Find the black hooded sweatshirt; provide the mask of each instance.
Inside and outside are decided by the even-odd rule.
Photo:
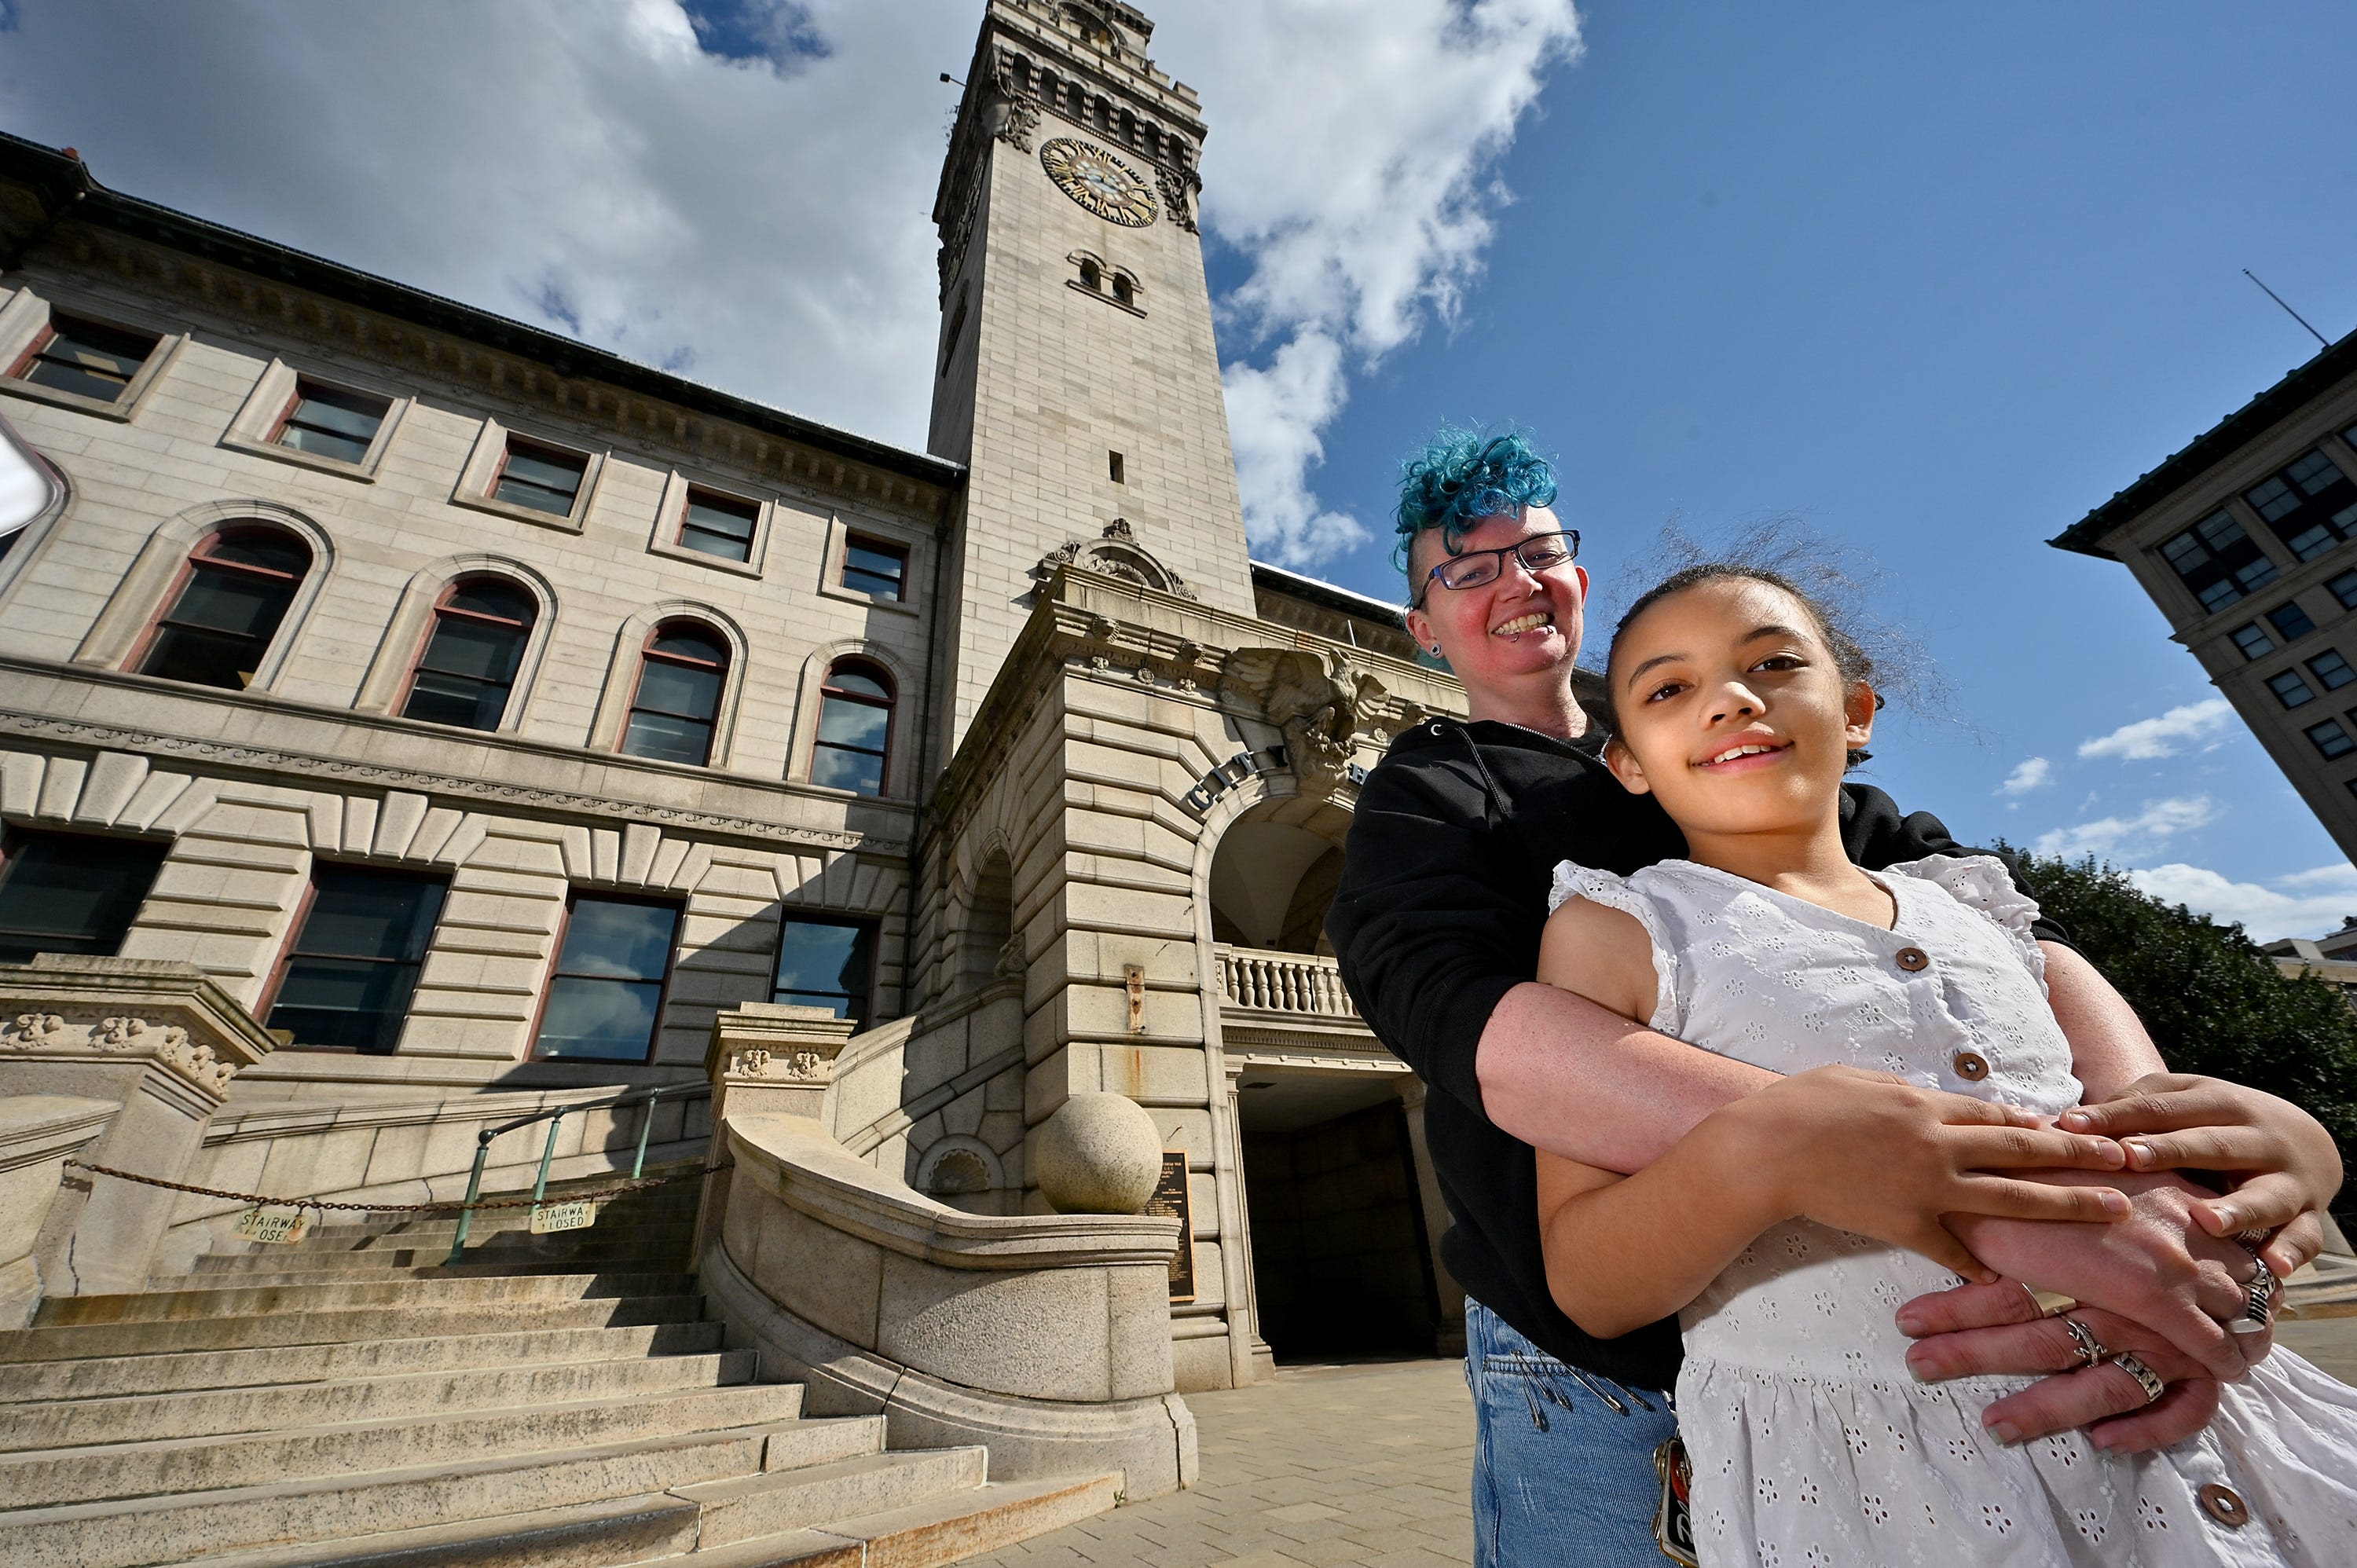
[[[1586,1335],[1552,1301],[1541,1252],[1533,1149],[1488,1121],[1475,1067],[1479,1039],[1505,993],[1534,976],[1554,866],[1565,860],[1621,875],[1685,853],[1684,836],[1652,798],[1627,793],[1600,762],[1601,730],[1568,742],[1501,722],[1437,719],[1403,732],[1362,784],[1346,848],[1347,867],[1326,922],[1346,985],[1373,1033],[1435,1091],[1424,1102],[1428,1152],[1454,1223],[1442,1244],[1442,1261],[1468,1293],[1538,1346],[1570,1365],[1647,1390],[1674,1386],[1682,1351],[1674,1318],[1608,1340]],[[1903,815],[1882,790],[1846,784],[1840,807],[1845,846],[1855,863],[1874,870],[1934,854],[1967,854],[1931,814]],[[2061,941],[2060,930],[2041,922],[2038,935]]]

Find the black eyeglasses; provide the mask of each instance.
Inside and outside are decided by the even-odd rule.
[[[1450,589],[1470,589],[1496,580],[1504,570],[1504,557],[1511,554],[1533,575],[1576,559],[1580,540],[1577,531],[1568,530],[1533,535],[1510,547],[1469,552],[1443,560],[1427,574],[1427,583],[1435,581]],[[1422,608],[1426,590],[1420,587],[1411,607]]]

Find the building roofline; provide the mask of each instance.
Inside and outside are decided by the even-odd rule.
[[[2352,332],[2327,347],[2058,535],[2048,541],[2052,547],[2105,559],[2116,558],[2100,542],[2104,535],[2146,510],[2336,382],[2357,371],[2357,332]]]
[[[111,189],[97,182],[78,156],[0,131],[0,177],[35,190],[44,210],[27,234],[11,239],[6,270],[22,267],[27,251],[55,225],[68,217],[290,285],[328,298],[503,350],[569,376],[590,378],[780,436],[829,454],[942,488],[956,488],[965,476],[963,466],[825,424],[532,326]]]
[[[1336,611],[1389,626],[1405,628],[1405,612],[1401,606],[1355,592],[1256,560],[1249,563],[1254,583]]]

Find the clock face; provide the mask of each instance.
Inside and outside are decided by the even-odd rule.
[[[1153,222],[1157,215],[1157,202],[1147,180],[1114,154],[1091,143],[1071,138],[1058,138],[1044,144],[1039,154],[1043,168],[1068,197],[1101,218],[1128,227],[1144,227]]]

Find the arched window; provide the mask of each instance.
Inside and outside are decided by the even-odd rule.
[[[236,525],[214,534],[192,551],[187,574],[168,608],[156,623],[137,669],[144,674],[235,690],[250,685],[312,561],[305,542],[275,529]]]
[[[812,782],[872,795],[882,793],[887,774],[890,723],[895,695],[890,679],[880,668],[863,660],[845,660],[831,667],[823,684],[816,736],[811,769]]]
[[[619,748],[627,755],[699,765],[709,762],[729,658],[727,644],[716,631],[694,622],[675,621],[659,626],[645,646],[640,677]]]
[[[1112,292],[1115,300],[1124,305],[1133,305],[1135,291],[1134,282],[1128,274],[1117,272],[1114,274]]]
[[[1080,281],[1083,286],[1092,291],[1099,291],[1102,287],[1103,270],[1099,263],[1091,257],[1081,260],[1079,270]]]
[[[401,716],[480,730],[496,730],[505,714],[519,665],[538,610],[534,598],[516,584],[494,576],[463,579],[445,592],[435,611],[433,628],[414,669]]]

